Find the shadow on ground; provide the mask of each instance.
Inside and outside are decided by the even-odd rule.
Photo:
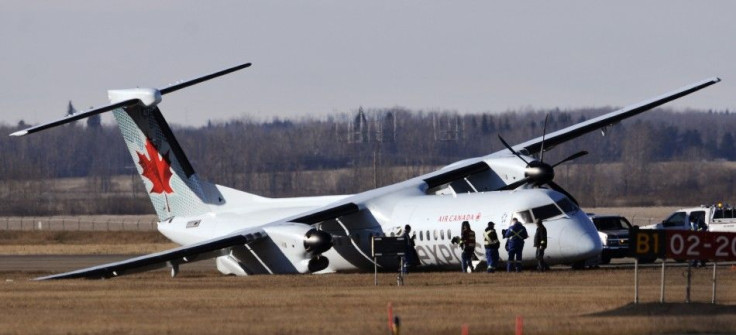
[[[593,316],[597,317],[604,316],[677,316],[681,315],[694,316],[701,315],[736,314],[736,305],[724,305],[704,303],[643,303],[637,304],[631,303],[612,310],[596,313],[584,315],[585,316]]]

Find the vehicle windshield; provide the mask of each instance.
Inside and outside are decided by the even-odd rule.
[[[631,227],[630,223],[626,219],[622,217],[600,217],[592,219],[598,231],[607,230],[615,230],[630,229]]]
[[[686,221],[686,213],[684,212],[677,212],[673,214],[663,222],[663,226],[668,227],[681,226],[685,225]]]

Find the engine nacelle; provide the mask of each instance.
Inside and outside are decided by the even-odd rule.
[[[290,262],[297,272],[302,273],[321,271],[329,266],[329,260],[321,254],[332,248],[332,237],[328,232],[320,231],[309,225],[297,223],[286,223],[286,224],[264,227],[264,230],[280,251]]]

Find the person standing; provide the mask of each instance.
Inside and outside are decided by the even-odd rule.
[[[690,218],[690,230],[696,232],[708,231],[707,230],[707,225],[703,222],[705,221],[700,220],[693,215],[691,213]],[[693,267],[697,267],[699,266],[703,267],[706,265],[706,261],[701,259],[702,260],[698,260],[696,259],[691,261],[691,263]]]
[[[516,272],[520,272],[522,264],[522,253],[524,245],[524,240],[528,238],[528,234],[524,226],[519,222],[517,218],[513,218],[511,227],[506,230],[504,237],[508,238],[509,254],[507,265],[507,272],[511,272],[512,266]]]
[[[543,272],[549,270],[549,266],[544,259],[545,250],[547,246],[547,231],[541,220],[537,219],[536,222],[537,226],[534,238],[534,246],[536,249],[536,258],[538,263],[537,270]]]
[[[499,252],[500,242],[496,233],[493,222],[488,222],[487,228],[485,229],[484,236],[484,243],[487,265],[488,263],[487,272],[490,273],[495,272],[499,259]]]
[[[467,270],[469,267],[471,273],[474,269],[472,263],[472,258],[474,253],[475,245],[475,232],[471,229],[468,221],[463,221],[461,225],[461,231],[460,246],[462,250],[461,264],[463,272],[468,272]]]
[[[404,229],[402,236],[405,240],[405,254],[403,262],[402,272],[407,275],[409,267],[412,267],[418,264],[418,259],[415,247],[415,243],[414,240],[416,236],[411,236],[411,226],[407,224]]]

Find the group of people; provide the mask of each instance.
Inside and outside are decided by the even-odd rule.
[[[529,236],[525,227],[515,218],[513,218],[510,227],[504,232],[503,237],[507,239],[505,247],[508,252],[509,257],[507,261],[507,272],[515,271],[520,272],[522,268],[522,253],[525,241]],[[475,232],[471,229],[468,221],[463,221],[461,227],[461,236],[457,241],[462,249],[461,268],[463,272],[474,271],[472,261],[475,250]],[[496,231],[494,222],[489,222],[484,232],[484,240],[485,254],[488,266],[487,273],[494,273],[500,259],[499,252],[501,242]],[[537,270],[542,271],[548,271],[549,267],[544,259],[545,250],[547,247],[547,231],[541,220],[536,220],[537,227],[534,239],[534,247],[536,248]]]
[[[503,237],[507,240],[505,246],[509,256],[507,262],[507,272],[515,271],[520,272],[522,268],[522,253],[525,241],[529,236],[525,227],[517,218],[513,218],[510,227],[504,231]],[[457,242],[462,250],[461,257],[461,267],[463,272],[474,271],[472,261],[475,254],[476,242],[475,233],[471,228],[468,221],[463,221],[461,225],[461,235],[452,239],[453,244]],[[484,239],[485,254],[487,262],[487,273],[494,273],[500,260],[499,250],[501,242],[495,229],[495,224],[491,221],[487,225],[483,235]],[[546,271],[550,268],[544,260],[545,250],[547,246],[547,231],[541,220],[536,220],[537,227],[534,237],[534,245],[536,249],[537,271]],[[402,235],[406,240],[407,250],[402,270],[404,274],[408,272],[408,267],[419,262],[414,245],[414,236],[411,236],[411,226],[405,225]]]

